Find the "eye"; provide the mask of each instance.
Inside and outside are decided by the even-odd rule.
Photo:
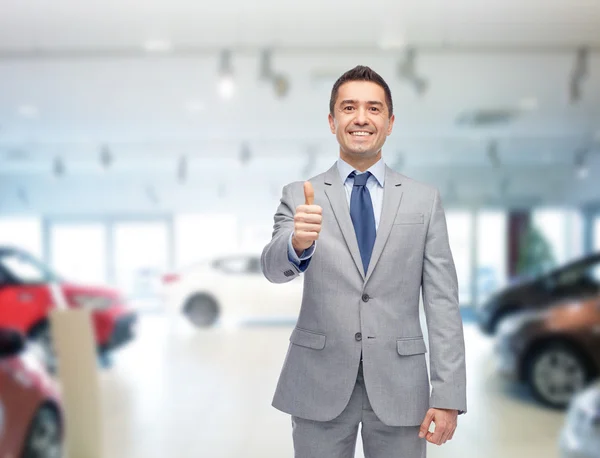
[[[371,107],[371,109],[370,107],[371,111],[375,112],[379,112],[380,111],[378,107]]]
[[[355,108],[351,106],[347,106],[343,108],[346,111],[350,111],[354,109]]]

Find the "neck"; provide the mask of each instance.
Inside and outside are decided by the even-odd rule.
[[[352,156],[348,155],[341,151],[340,152],[340,158],[346,162],[358,171],[363,172],[367,170],[381,159],[381,149],[375,156],[369,157],[360,157]]]

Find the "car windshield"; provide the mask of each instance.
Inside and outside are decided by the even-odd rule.
[[[12,276],[16,278],[19,282],[27,284],[35,284],[55,282],[60,281],[60,277],[54,273],[40,262],[31,256],[22,252],[10,251],[8,252],[0,253],[0,266]]]

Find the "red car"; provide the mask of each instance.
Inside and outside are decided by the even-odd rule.
[[[54,369],[55,361],[50,338],[50,328],[48,318],[49,312],[63,297],[68,307],[85,307],[92,310],[93,325],[99,352],[101,356],[133,339],[136,314],[124,306],[124,300],[117,291],[103,287],[91,287],[69,283],[55,274],[48,268],[24,251],[14,248],[0,247],[0,326],[13,328],[22,332],[30,339],[39,343],[49,368]]]
[[[61,458],[63,445],[63,414],[60,397],[56,384],[47,373],[37,358],[23,351],[25,347],[25,337],[18,331],[0,327],[0,457],[41,458]]]

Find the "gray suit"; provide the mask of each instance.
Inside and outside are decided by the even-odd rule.
[[[320,422],[332,420],[341,414],[348,404],[356,384],[362,352],[365,387],[374,413],[386,426],[420,426],[429,407],[466,410],[466,378],[463,331],[458,305],[457,279],[448,240],[445,218],[438,191],[398,173],[386,167],[383,207],[368,271],[365,276],[344,190],[335,164],[330,170],[311,179],[315,192],[315,203],[323,208],[322,229],[316,250],[305,273],[302,305],[297,324],[290,337],[290,343],[273,401],[273,406],[296,417]],[[261,263],[264,274],[269,281],[279,283],[290,281],[301,273],[288,257],[288,240],[294,229],[293,217],[297,205],[304,203],[303,183],[296,182],[285,186],[275,220],[272,239],[262,252]],[[419,295],[421,286],[429,334],[431,393],[425,358],[426,348],[419,320]]]

